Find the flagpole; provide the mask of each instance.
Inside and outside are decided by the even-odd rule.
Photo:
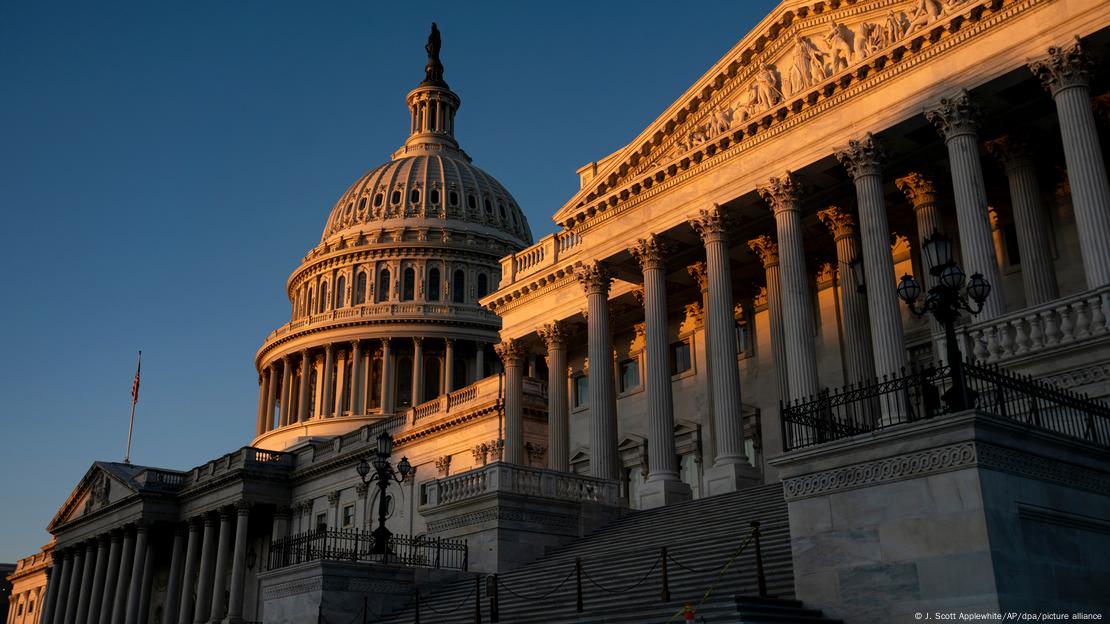
[[[132,440],[135,412],[137,401],[139,377],[139,372],[141,368],[141,349],[138,354],[138,360],[136,376],[133,386],[132,397],[133,397],[130,414],[130,420],[127,444],[124,460],[124,464],[130,464],[130,453],[132,444]]]

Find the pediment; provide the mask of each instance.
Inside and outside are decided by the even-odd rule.
[[[97,462],[91,467],[72,492],[49,525],[48,530],[52,530],[57,526],[63,525],[112,505],[117,502],[136,493],[137,489],[129,482],[132,474],[139,472],[141,468],[119,464],[112,464]]]
[[[650,185],[653,170],[700,159],[717,148],[723,139],[740,130],[766,123],[785,106],[819,97],[824,87],[858,70],[870,60],[926,35],[942,22],[982,4],[976,0],[915,0],[830,3],[786,0],[773,11],[632,142],[596,165],[587,178],[582,168],[582,189],[553,216],[556,223],[565,225],[580,211],[605,200],[615,190],[641,179]]]

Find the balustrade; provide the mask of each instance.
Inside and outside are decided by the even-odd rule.
[[[428,484],[428,505],[434,506],[460,502],[491,493],[499,492],[577,502],[594,502],[616,506],[619,502],[618,485],[615,481],[499,462],[432,482]]]

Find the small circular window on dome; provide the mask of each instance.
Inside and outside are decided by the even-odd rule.
[[[420,193],[419,189],[412,189],[410,192],[410,203],[419,203],[420,199]]]
[[[457,206],[459,202],[459,198],[458,194],[455,190],[451,190],[448,196],[449,204],[452,206]]]
[[[438,189],[432,189],[429,195],[429,199],[432,204],[439,204],[440,197]]]
[[[484,202],[484,206],[486,213],[491,214],[492,214],[492,207],[491,203],[489,199],[485,199]]]
[[[375,195],[374,202],[374,206],[379,208],[382,204],[383,200],[383,193],[379,192]]]
[[[401,192],[398,190],[394,190],[391,196],[391,204],[399,204],[401,201]]]
[[[473,210],[477,208],[477,204],[475,196],[470,193],[467,197],[467,205],[469,209]]]

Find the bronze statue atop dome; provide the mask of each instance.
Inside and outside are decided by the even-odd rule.
[[[428,61],[425,68],[426,76],[422,84],[430,84],[447,86],[443,79],[443,66],[440,60],[439,55],[441,47],[441,37],[437,25],[433,21],[427,43],[425,47],[428,55]]]

